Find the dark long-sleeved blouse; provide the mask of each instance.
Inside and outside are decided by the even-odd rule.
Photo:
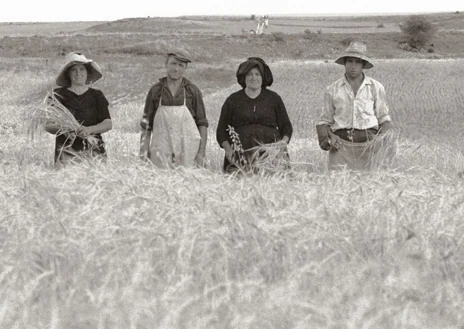
[[[243,147],[246,150],[263,143],[272,143],[280,140],[285,136],[292,137],[293,129],[284,104],[280,96],[276,93],[267,89],[263,89],[258,97],[253,99],[246,95],[245,90],[243,89],[230,95],[223,105],[216,133],[217,141],[222,148],[222,142],[227,141],[232,144],[227,129],[230,124],[238,134]],[[228,165],[225,162],[224,166]]]
[[[187,79],[183,77],[181,88],[178,88],[176,95],[172,95],[167,83],[167,79],[166,77],[159,79],[159,82],[152,86],[147,95],[145,105],[143,116],[141,123],[142,128],[145,129],[151,130],[153,126],[153,121],[161,99],[161,105],[176,106],[184,104],[184,89],[186,105],[190,112],[197,126],[204,126],[208,127],[208,121],[206,117],[205,108],[203,101],[202,95],[198,87]]]
[[[109,111],[109,104],[102,91],[96,89],[90,88],[80,96],[64,87],[53,90],[57,95],[56,97],[73,115],[78,122],[84,126],[91,126],[96,125],[102,122],[106,119],[111,119]],[[55,145],[55,162],[59,159],[69,146],[71,147],[73,151],[83,151],[88,147],[87,143],[82,139],[77,136],[72,145],[66,135],[57,135]],[[95,137],[99,140],[97,148],[93,150],[93,153],[100,154],[105,154],[104,143],[101,134],[95,134]]]

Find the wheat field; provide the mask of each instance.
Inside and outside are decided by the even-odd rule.
[[[326,154],[318,148],[314,127],[321,109],[323,88],[343,74],[340,66],[322,61],[310,62],[287,61],[270,63],[276,79],[271,89],[282,95],[295,130],[289,149],[293,169],[280,175],[226,176],[220,172],[223,154],[215,142],[215,129],[223,100],[239,86],[233,83],[204,94],[210,125],[207,153],[208,169],[160,171],[137,160],[139,131],[137,127],[148,85],[164,72],[159,66],[150,67],[150,77],[139,74],[148,68],[127,63],[100,63],[106,75],[95,87],[102,89],[110,101],[115,128],[105,135],[109,156],[108,163],[83,163],[58,169],[52,166],[53,137],[43,134],[31,142],[25,132],[27,112],[42,100],[59,63],[44,64],[39,58],[17,63],[5,62],[0,70],[0,103],[2,116],[0,131],[0,328],[106,329],[132,328],[282,328],[357,328],[431,328],[464,329],[464,237],[463,153],[461,148],[464,101],[463,60],[382,60],[368,74],[385,85],[398,135],[398,157],[396,165],[386,170],[362,173],[326,172]],[[192,80],[203,86],[200,76],[192,67]],[[218,74],[224,74],[234,63],[226,63]]]

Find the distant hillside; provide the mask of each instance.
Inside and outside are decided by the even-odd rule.
[[[251,17],[215,16],[185,16],[174,18],[149,17],[143,18],[130,18],[99,24],[88,28],[87,32],[96,32],[119,33],[124,32],[131,33],[174,34],[194,34],[198,33],[225,34],[241,34],[256,29],[256,22]],[[366,15],[364,16],[270,16],[267,33],[280,32],[289,34],[302,32],[306,30],[322,33],[374,33],[399,32],[399,24],[405,20],[408,15]],[[426,14],[427,19],[434,23],[440,31],[464,31],[464,13],[457,12],[453,13],[442,13]]]
[[[94,21],[92,22],[35,22],[31,23],[27,22],[15,23],[0,23],[0,37],[7,36],[13,37],[20,36],[31,36],[35,35],[40,36],[47,36],[56,34],[61,33],[67,33],[83,31],[88,28],[92,26],[97,25],[103,23],[100,21]]]
[[[225,21],[213,19],[206,17],[200,20],[199,19],[179,18],[162,18],[158,17],[148,18],[129,18],[100,24],[87,28],[87,32],[110,32],[119,33],[123,32],[132,33],[141,33],[166,34],[176,34],[180,33],[185,34],[189,34],[214,32],[221,33],[225,31],[225,30],[230,31],[230,27],[234,25],[231,21]],[[236,31],[241,31],[238,27]]]
[[[256,28],[256,21],[251,20],[251,15],[247,17],[243,16],[185,16],[173,18],[150,17],[127,18],[114,21],[72,22],[46,22],[0,23],[0,37],[7,36],[11,37],[30,36],[49,36],[57,34],[96,33],[146,33],[162,35],[178,35],[209,34],[213,35],[249,33]],[[347,16],[269,16],[269,28],[264,31],[268,33],[280,32],[288,34],[301,33],[306,30],[319,33],[376,33],[399,32],[399,24],[404,21],[407,15],[369,15]],[[451,31],[464,32],[464,12],[455,12],[451,13],[437,13],[424,15],[437,26],[439,31]]]
[[[399,24],[407,19],[406,15],[386,16],[350,16],[270,17],[269,26],[262,35],[253,34],[251,30],[256,29],[256,22],[248,17],[215,17],[211,16],[166,18],[155,17],[131,18],[108,22],[36,23],[28,23],[0,24],[0,57],[42,57],[49,58],[60,57],[73,50],[79,50],[97,56],[111,57],[118,56],[163,58],[167,50],[175,48],[182,48],[190,52],[196,62],[206,63],[219,62],[229,59],[239,59],[249,56],[260,56],[277,60],[295,59],[299,60],[320,59],[329,60],[344,50],[353,38],[361,39],[368,43],[369,54],[375,58],[461,58],[464,53],[464,13],[427,14],[427,18],[437,26],[437,33],[430,42],[434,44],[433,49],[424,49],[419,53],[403,50],[398,45],[406,38],[399,28]]]

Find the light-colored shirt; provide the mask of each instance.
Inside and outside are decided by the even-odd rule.
[[[353,90],[345,76],[343,77],[327,87],[324,97],[324,105],[318,125],[329,125],[333,131],[341,129],[358,129],[362,130],[372,128],[378,128],[379,125],[387,121],[391,121],[389,110],[387,103],[385,89],[381,83],[364,75],[364,79],[355,96]]]

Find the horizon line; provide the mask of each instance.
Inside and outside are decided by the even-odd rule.
[[[14,21],[0,21],[0,24],[18,24],[47,23],[66,23],[89,22],[107,22],[140,18],[171,18],[208,17],[249,17],[252,15],[258,17],[262,15],[250,14],[188,14],[186,15],[180,15],[172,16],[168,15],[164,16],[149,16],[151,15],[143,16],[136,16],[111,19],[105,19],[101,20],[97,19],[81,20],[70,20],[64,21],[56,20],[44,20],[22,21],[18,20]],[[345,17],[374,16],[393,16],[416,15],[450,14],[462,13],[458,10],[456,11],[444,11],[422,12],[419,11],[415,12],[374,12],[352,13],[293,13],[271,13],[267,14],[270,18],[275,17],[320,17],[341,16]]]

